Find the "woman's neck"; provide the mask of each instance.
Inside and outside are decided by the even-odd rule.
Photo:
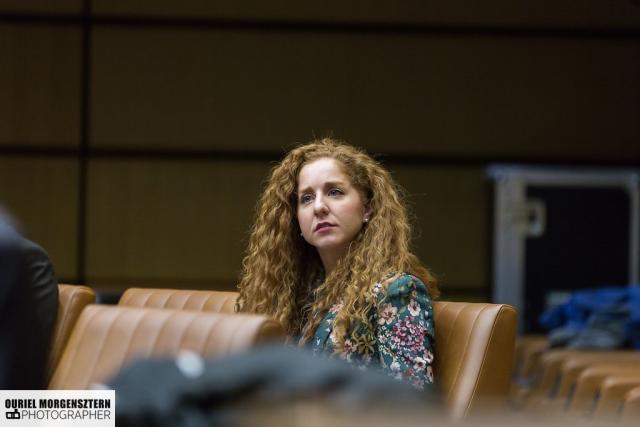
[[[344,248],[344,250],[336,250],[334,249],[330,251],[318,251],[325,273],[325,277],[328,277],[333,271],[336,267],[339,261],[346,253],[348,248]]]

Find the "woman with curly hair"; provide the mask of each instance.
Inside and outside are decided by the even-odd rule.
[[[433,361],[434,329],[431,298],[438,295],[435,279],[410,250],[411,230],[399,188],[385,169],[362,150],[328,137],[295,148],[273,169],[257,206],[256,215],[243,265],[237,306],[240,311],[266,314],[280,321],[289,335],[312,347],[315,352],[338,356],[361,367],[378,366],[396,378],[408,380],[419,389],[433,382]]]

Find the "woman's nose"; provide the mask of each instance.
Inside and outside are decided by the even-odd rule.
[[[314,212],[317,214],[323,214],[328,212],[328,208],[323,197],[320,196],[315,198],[314,203]]]

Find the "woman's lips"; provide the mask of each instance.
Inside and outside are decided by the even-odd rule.
[[[314,231],[317,232],[322,232],[330,229],[334,227],[334,225],[329,223],[321,223],[317,225]]]

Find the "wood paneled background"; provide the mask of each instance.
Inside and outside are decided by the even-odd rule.
[[[494,162],[624,166],[640,164],[640,4],[637,0],[509,2],[505,0],[446,2],[410,0],[402,2],[325,1],[319,2],[206,1],[4,0],[0,7],[0,201],[19,218],[30,236],[49,251],[61,282],[88,283],[102,291],[117,291],[131,285],[234,289],[255,202],[269,168],[293,145],[327,133],[363,147],[383,161],[407,190],[415,218],[417,253],[441,278],[445,297],[484,301],[490,296],[491,192],[484,168]]]

